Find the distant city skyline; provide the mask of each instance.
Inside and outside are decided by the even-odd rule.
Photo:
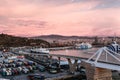
[[[48,35],[53,34],[69,36],[74,36],[72,35],[81,36],[114,36],[114,34],[115,32],[117,36],[120,36],[120,0],[0,0],[0,33],[2,33],[19,36],[26,36],[28,37],[33,36]]]

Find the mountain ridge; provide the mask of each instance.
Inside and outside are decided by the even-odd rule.
[[[66,36],[54,34],[49,34],[51,35],[44,35],[31,37],[29,38],[92,38],[97,36],[88,37],[90,36],[73,36],[75,35],[71,36]]]

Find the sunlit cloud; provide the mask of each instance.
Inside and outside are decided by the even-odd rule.
[[[115,31],[119,36],[120,16],[119,18],[120,10],[120,0],[11,0],[13,1],[7,0],[0,0],[0,32],[2,33],[6,33],[14,35],[23,36],[35,36],[43,34],[43,35],[52,34],[71,35],[88,36],[105,35],[103,36],[112,35]]]

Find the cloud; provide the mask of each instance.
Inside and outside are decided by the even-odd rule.
[[[100,0],[100,3],[93,9],[97,9],[110,8],[120,8],[120,0]]]
[[[4,20],[8,22],[4,23],[4,21],[0,21],[0,31],[1,33],[5,33],[13,35],[22,36],[29,36],[27,35],[31,36],[29,35],[34,36],[35,36],[35,34],[39,35],[41,30],[44,29],[46,29],[47,23],[48,22],[43,21],[29,20],[15,19],[8,19]]]
[[[106,35],[110,35],[115,32],[119,33],[120,19],[119,15],[120,13],[120,0],[11,0],[13,1],[5,0],[0,0],[0,32],[3,32],[15,35],[26,36],[33,36],[43,34],[53,34],[72,35],[91,35],[89,36],[96,35],[101,35],[105,34]]]
[[[38,20],[40,21],[35,20],[31,20],[17,19],[13,18],[11,19],[7,18],[9,19],[6,18],[4,18],[0,20],[0,24],[3,25],[11,27],[14,26],[24,27],[28,27],[32,26],[41,28],[46,26],[47,22],[43,21]],[[7,21],[6,22],[6,23],[3,22]],[[2,21],[3,20],[5,21]]]

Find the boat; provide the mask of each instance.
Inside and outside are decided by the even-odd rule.
[[[34,53],[38,53],[45,54],[49,54],[50,51],[48,49],[44,48],[34,48],[36,49],[31,49],[31,52]]]
[[[109,45],[108,44],[107,48],[117,53],[120,53],[120,45],[115,41],[114,41]]]
[[[77,44],[75,45],[75,49],[80,49],[81,50],[88,49],[92,48],[92,45],[90,43],[86,42],[87,43],[82,42],[81,44]]]

